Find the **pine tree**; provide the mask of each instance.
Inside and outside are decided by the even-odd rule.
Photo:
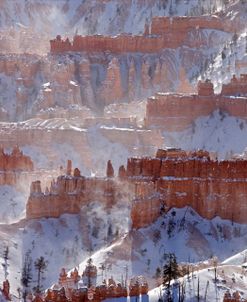
[[[113,224],[109,223],[107,234],[107,239],[109,240],[110,239],[111,241],[113,234],[112,225]]]
[[[32,259],[30,256],[30,251],[25,254],[24,264],[23,265],[21,278],[22,290],[22,295],[24,302],[26,301],[27,293],[28,295],[28,290],[30,286],[30,284],[32,280]]]
[[[34,263],[35,269],[36,269],[38,274],[37,279],[37,287],[36,285],[35,290],[38,294],[41,290],[41,279],[42,275],[45,271],[47,267],[48,263],[49,262],[45,260],[43,256],[42,255],[39,259],[38,257]]]
[[[180,275],[179,271],[176,257],[174,253],[170,253],[166,255],[167,262],[164,264],[163,269],[163,285],[166,287],[167,301],[168,302],[172,301],[171,290],[171,282],[173,279],[177,279]]]

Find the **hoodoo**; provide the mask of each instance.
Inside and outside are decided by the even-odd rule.
[[[138,228],[148,226],[166,211],[172,208],[192,207],[196,211],[204,218],[211,219],[217,216],[239,223],[247,223],[246,207],[247,203],[247,160],[237,159],[219,161],[210,157],[210,153],[206,151],[195,151],[187,152],[183,150],[174,148],[158,149],[156,157],[128,158],[127,168],[120,166],[118,178],[114,176],[112,167],[108,161],[107,168],[107,178],[87,177],[81,176],[76,168],[73,176],[69,175],[59,176],[56,181],[52,182],[50,189],[43,193],[39,182],[32,183],[30,195],[27,205],[27,218],[58,217],[64,213],[78,214],[83,205],[99,200],[103,205],[110,206],[121,200],[130,202],[131,210],[132,228]]]

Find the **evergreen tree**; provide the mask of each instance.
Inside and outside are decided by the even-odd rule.
[[[109,223],[107,234],[108,241],[110,239],[112,239],[113,234],[112,225],[113,224]]]
[[[37,287],[36,285],[35,290],[38,294],[41,290],[41,279],[42,275],[45,271],[47,267],[48,263],[49,262],[45,260],[43,256],[42,255],[39,259],[38,257],[34,263],[34,266],[37,271],[38,276],[37,277]]]
[[[173,279],[177,279],[180,275],[179,271],[176,257],[174,253],[170,253],[166,255],[167,262],[164,264],[163,269],[163,284],[166,288],[167,302],[172,302],[171,287],[171,282]]]
[[[30,286],[30,284],[32,280],[32,259],[30,256],[30,251],[25,254],[24,264],[23,265],[21,278],[22,290],[22,295],[24,302],[26,301],[27,293],[28,295],[28,290]]]

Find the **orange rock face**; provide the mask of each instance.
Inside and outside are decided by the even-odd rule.
[[[60,176],[56,182],[52,183],[50,190],[43,193],[40,189],[40,184],[36,183],[32,183],[30,195],[27,205],[27,218],[57,217],[65,213],[74,214],[78,214],[82,206],[93,201],[100,201],[106,205],[115,203],[115,184],[109,179],[101,178],[103,179],[96,178],[72,177]]]
[[[106,76],[106,77],[102,84],[102,88],[100,90],[100,98],[102,99],[102,103],[106,105],[110,104],[114,100],[118,100],[123,99],[124,95],[124,92],[121,81],[121,74],[119,60],[118,62],[117,58],[113,58],[110,62],[107,69]]]
[[[119,176],[116,180],[113,176],[113,172],[108,161],[107,178],[83,177],[77,172],[73,175],[59,176],[51,185],[50,189],[43,194],[39,180],[32,183],[30,196],[27,205],[27,218],[58,217],[65,213],[78,214],[82,206],[96,200],[109,207],[123,198],[130,201],[132,206],[131,212],[132,228],[138,228],[148,226],[153,222],[164,212],[174,207],[179,208],[190,206],[204,218],[211,219],[217,216],[240,223],[247,223],[246,209],[247,199],[247,160],[216,161],[210,158],[210,154],[206,151],[186,152],[179,149],[158,150],[156,158],[129,158],[126,171],[123,166],[119,170]]]
[[[107,170],[108,176],[104,178],[90,177],[87,178],[80,175],[79,169],[74,169],[74,175],[68,174],[68,170],[71,171],[71,162],[68,160],[67,175],[59,176],[56,181],[53,180],[49,189],[47,188],[43,193],[41,187],[41,181],[36,181],[32,182],[30,190],[30,196],[28,200],[26,208],[27,218],[58,217],[64,213],[75,214],[80,213],[81,207],[95,201],[99,201],[106,206],[110,206],[117,202],[121,197],[121,193],[126,194],[120,190],[119,185],[113,178],[114,174],[110,161],[108,163]],[[116,192],[119,193],[116,199]]]
[[[198,86],[198,94],[176,94],[158,93],[153,97],[149,98],[146,109],[146,126],[149,127],[159,126],[167,131],[179,131],[183,130],[191,124],[196,118],[209,115],[217,109],[226,112],[230,115],[245,119],[247,118],[247,79],[246,75],[241,75],[240,79],[233,78],[228,85],[223,85],[222,92],[218,95],[214,94],[213,86],[210,81],[203,82],[199,81]],[[242,98],[236,97],[242,95]]]
[[[217,161],[211,160],[207,152],[201,152],[189,153],[185,155],[185,151],[172,150],[153,158],[129,159],[127,169],[128,179],[135,183],[135,199],[133,205],[131,214],[133,226],[135,228],[146,226],[153,222],[160,214],[163,210],[167,210],[173,207],[179,208],[189,206],[196,210],[203,217],[209,219],[219,216],[224,219],[228,219],[236,222],[243,223],[247,223],[246,208],[246,204],[247,200],[245,196],[247,189],[246,174],[247,160],[221,161]]]
[[[102,52],[109,51],[113,53],[135,52],[150,53],[158,52],[165,48],[169,45],[169,48],[175,48],[184,45],[191,46],[189,37],[188,36],[189,32],[196,30],[198,31],[202,29],[211,29],[229,32],[234,32],[234,26],[230,20],[223,19],[216,17],[203,16],[201,17],[176,17],[172,18],[168,17],[157,17],[152,20],[151,27],[151,35],[149,35],[146,29],[143,36],[134,36],[126,34],[122,34],[115,37],[111,37],[98,35],[92,36],[75,36],[72,43],[67,37],[64,41],[59,34],[55,39],[50,41],[51,53],[62,53],[71,51]],[[196,46],[199,47],[204,44],[197,41]]]
[[[31,157],[25,156],[22,152],[18,147],[14,147],[11,154],[6,154],[2,148],[0,151],[0,170],[5,171],[33,171],[33,164],[30,158]]]
[[[19,181],[20,177],[21,178],[23,179],[22,174],[26,172],[32,172],[33,170],[33,163],[30,157],[26,156],[22,153],[18,147],[14,147],[11,154],[6,154],[2,148],[0,150],[0,185],[16,185]]]

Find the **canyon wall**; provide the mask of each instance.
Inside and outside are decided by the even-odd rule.
[[[28,178],[28,174],[33,172],[34,167],[31,158],[25,155],[20,151],[19,147],[15,146],[10,154],[6,153],[5,152],[3,148],[0,148],[0,185],[12,185],[17,186],[23,181]]]
[[[198,83],[198,94],[183,94],[161,93],[156,93],[155,96],[149,98],[147,103],[145,124],[148,128],[159,127],[168,131],[181,131],[193,123],[198,117],[207,116],[217,109],[230,115],[243,119],[247,119],[247,91],[246,89],[247,79],[246,75],[242,75],[238,80],[235,76],[228,85],[223,85],[221,94],[217,95],[214,92],[212,83],[208,81]]]
[[[33,171],[33,163],[30,157],[24,155],[22,151],[20,151],[19,147],[15,146],[10,154],[6,153],[5,152],[1,147],[0,152],[0,171],[20,171],[20,172],[24,171],[28,172]]]
[[[42,192],[40,180],[32,182],[30,192],[30,196],[27,203],[26,210],[26,217],[29,219],[33,218],[52,217],[58,217],[65,213],[70,214],[79,214],[82,206],[90,204],[92,202],[99,202],[106,207],[110,207],[118,201],[119,201],[126,196],[123,188],[123,184],[121,184],[122,188],[120,189],[118,182],[114,181],[113,174],[114,176],[114,171],[112,167],[111,173],[107,170],[108,177],[85,177],[80,175],[79,169],[74,169],[73,175],[71,174],[70,161],[68,161],[67,174],[58,177],[57,180],[52,182],[50,188],[46,188],[44,192]],[[111,165],[109,161],[108,165]]]
[[[189,34],[191,31],[198,32],[203,29],[210,29],[233,33],[234,33],[235,24],[228,19],[224,19],[214,16],[203,16],[199,17],[157,17],[152,20],[150,34],[147,26],[144,35],[140,36],[135,36],[126,34],[122,34],[114,37],[97,35],[93,36],[75,36],[72,42],[67,38],[64,41],[59,34],[55,39],[50,41],[51,51],[53,54],[73,51],[76,52],[103,52],[108,51],[112,53],[138,52],[145,53],[156,53],[167,47],[172,48],[176,48],[183,45],[190,47],[193,47]],[[205,45],[205,41],[198,39],[194,45],[195,46],[200,47]]]
[[[146,98],[158,91],[173,91],[184,92],[184,88],[191,93],[195,88],[190,84],[191,80],[199,75],[209,64],[211,60],[218,52],[221,45],[232,39],[233,29],[222,26],[227,20],[217,17],[204,16],[200,18],[190,17],[160,18],[152,20],[151,33],[148,27],[145,33],[141,36],[135,36],[124,34],[115,37],[109,36],[75,36],[73,42],[62,40],[60,36],[51,41],[51,54],[44,56],[25,54],[0,55],[0,94],[5,101],[1,103],[0,114],[3,120],[20,121],[38,116],[43,118],[62,117],[69,118],[77,116],[84,118],[91,117],[106,106],[113,103],[125,103]],[[162,35],[158,34],[159,21],[161,28],[166,21],[169,25]],[[183,29],[178,33],[175,24]]]
[[[57,170],[51,168],[46,170],[35,167],[33,160],[28,156],[24,154],[16,144],[13,144],[13,146],[9,145],[7,146],[13,148],[11,153],[7,153],[1,146],[0,151],[0,185],[2,186],[6,185],[10,186],[14,186],[18,191],[24,192],[28,192],[28,188],[31,182],[37,179],[41,179],[43,183],[44,187],[51,183],[52,179],[58,176],[60,172],[57,166]]]
[[[191,207],[204,218],[211,219],[217,216],[240,223],[247,223],[246,211],[247,175],[246,169],[247,165],[247,160],[218,161],[210,159],[210,154],[204,151],[186,153],[180,150],[167,151],[158,153],[156,158],[133,158],[128,160],[127,170],[127,174],[129,181],[133,181],[136,186],[135,199],[133,203],[131,216],[134,228],[146,226],[153,222],[162,212],[168,210],[173,207],[178,208],[189,206]],[[147,189],[147,185],[152,186],[151,190]],[[147,215],[150,210],[151,216]]]
[[[179,149],[159,149],[155,158],[148,157],[144,158],[129,158],[126,169],[120,166],[118,177],[114,176],[112,165],[108,163],[107,173],[108,177],[104,178],[91,177],[87,178],[81,176],[79,170],[75,169],[73,177],[71,174],[71,168],[67,169],[67,175],[61,176],[43,193],[39,181],[32,183],[30,196],[27,205],[27,218],[58,217],[65,213],[79,213],[82,205],[97,201],[108,207],[118,202],[130,202],[131,210],[132,228],[138,228],[148,226],[153,222],[163,213],[172,208],[191,207],[204,218],[211,219],[217,216],[240,223],[246,223],[247,185],[247,160],[236,160],[220,161],[211,159],[210,154],[205,151],[186,152]]]

